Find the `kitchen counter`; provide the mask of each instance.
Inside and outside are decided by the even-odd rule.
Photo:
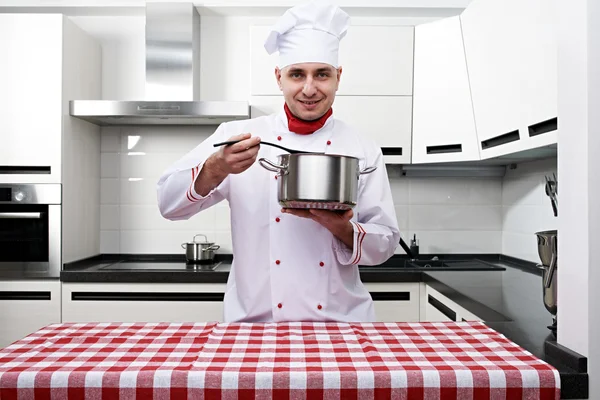
[[[231,268],[232,258],[231,254],[217,255],[214,265],[186,265],[184,255],[118,255],[106,254],[71,263],[65,264],[61,276],[61,282],[99,282],[172,283],[226,283]],[[506,268],[499,262],[498,256],[490,255],[485,255],[462,254],[462,255],[446,255],[441,258],[448,264],[442,265],[442,261],[428,261],[426,265],[432,265],[426,268],[414,267],[405,256],[395,256],[383,264],[375,266],[359,266],[360,275],[363,282],[416,282],[421,280],[422,272],[439,270],[444,271],[502,271]],[[425,255],[420,258],[424,260],[431,258]]]
[[[588,398],[588,379],[586,358],[558,344],[548,327],[552,322],[552,317],[543,305],[541,275],[535,264],[497,255],[442,255],[443,260],[464,260],[469,258],[483,260],[482,264],[463,263],[454,268],[444,267],[415,268],[408,266],[406,257],[394,256],[387,263],[377,266],[359,266],[362,282],[424,282],[460,306],[481,318],[487,326],[501,333],[536,356],[557,368],[560,372],[562,392],[561,398],[576,399]],[[62,282],[151,282],[172,283],[179,282],[222,283],[227,281],[232,259],[230,255],[219,256],[218,265],[211,267],[185,268],[185,259],[170,255],[146,256],[104,255],[65,265],[61,275]],[[428,259],[428,255],[422,255],[420,259]]]

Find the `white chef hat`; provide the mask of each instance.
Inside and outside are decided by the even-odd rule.
[[[336,68],[338,67],[338,58],[339,42],[346,34],[349,23],[349,15],[336,6],[329,4],[325,1],[314,1],[308,4],[298,5],[286,11],[273,27],[264,44],[265,48],[270,55],[279,50],[279,68],[283,68],[291,64],[313,62],[330,64]]]

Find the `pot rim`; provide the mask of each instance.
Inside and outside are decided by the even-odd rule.
[[[286,154],[281,154],[276,157],[282,158],[289,157],[316,156],[323,157],[323,156],[335,158],[343,158],[359,160],[359,158],[358,157],[340,154],[335,154],[313,153],[298,153],[294,154],[284,153]]]

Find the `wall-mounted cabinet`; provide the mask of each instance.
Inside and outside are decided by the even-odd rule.
[[[0,53],[6,62],[0,62],[0,135],[2,142],[0,149],[0,176],[3,182],[36,183],[64,183],[66,174],[73,173],[73,166],[80,157],[87,158],[78,147],[83,140],[80,132],[90,128],[83,127],[83,122],[70,121],[68,103],[72,97],[89,98],[99,98],[101,94],[101,47],[92,38],[62,14],[0,14]],[[75,140],[70,137],[71,133],[78,135]]]
[[[556,143],[557,94],[556,29],[554,3],[541,0],[474,0],[460,16],[479,143],[483,159],[504,155]]]
[[[416,164],[423,163],[479,160],[478,142],[464,51],[459,17],[457,16],[420,25],[415,28],[415,48],[412,143],[412,163]]]

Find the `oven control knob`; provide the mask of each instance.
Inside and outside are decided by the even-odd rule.
[[[19,202],[25,199],[25,193],[21,191],[16,191],[14,195],[14,199]]]

